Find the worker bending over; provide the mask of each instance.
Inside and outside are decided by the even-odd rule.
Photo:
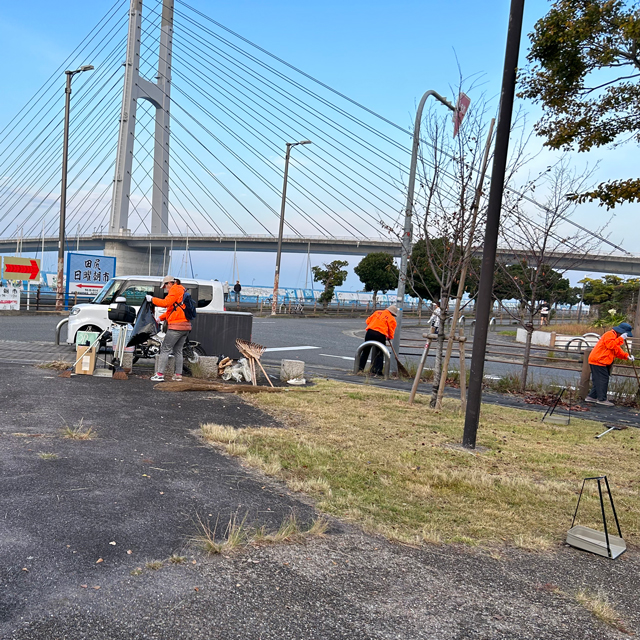
[[[631,324],[624,322],[603,334],[590,354],[588,361],[590,366],[593,384],[593,388],[584,401],[606,406],[614,406],[607,398],[608,386],[613,362],[615,358],[624,359],[634,362],[634,356],[628,353],[621,348],[627,337],[633,337]]]
[[[376,311],[366,319],[367,329],[365,335],[365,342],[370,341],[378,342],[384,345],[387,339],[391,341],[394,336],[397,323],[396,319],[397,313],[397,306],[391,305],[387,309]],[[371,375],[380,375],[383,369],[384,355],[380,349],[375,348],[370,371]],[[363,371],[366,365],[372,346],[366,346],[361,352],[358,371]]]

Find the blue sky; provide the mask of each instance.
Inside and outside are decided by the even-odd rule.
[[[232,3],[215,3],[202,0],[191,0],[190,4],[235,31],[400,125],[410,126],[417,100],[426,89],[433,88],[451,97],[458,82],[458,62],[465,76],[475,75],[484,92],[496,102],[501,78],[509,7],[508,1],[474,2],[463,0],[445,2],[425,1],[378,2],[351,0],[316,3],[236,0]],[[0,103],[0,129],[13,116],[108,9],[111,1],[95,0],[91,3],[74,0],[58,3],[33,0],[26,8],[18,3],[5,4],[0,19],[0,55],[3,62],[3,85],[9,87]],[[628,168],[635,165],[636,147],[630,145],[614,150],[598,150],[589,155],[588,162],[601,161],[596,178],[630,177]],[[247,283],[268,284],[274,256],[243,255],[241,277]],[[225,278],[230,276],[232,255],[223,253],[212,258],[194,253],[194,270],[205,276]],[[640,237],[628,234],[627,216],[634,213],[629,205],[621,209],[611,225],[612,240],[635,252],[640,251]],[[284,254],[282,282],[292,287],[304,284],[304,257]],[[530,0],[526,4],[525,27],[521,51],[524,57],[527,45],[526,34],[549,7],[548,1]],[[587,205],[580,213],[581,223],[595,226],[605,214],[603,210]],[[359,280],[351,273],[345,288],[359,289]],[[586,162],[587,157],[575,157],[578,164]],[[529,112],[535,117],[537,110],[529,105]],[[544,155],[538,162],[545,163],[549,155]]]

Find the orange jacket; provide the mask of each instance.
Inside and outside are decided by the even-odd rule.
[[[375,330],[384,335],[389,339],[393,339],[397,323],[396,319],[387,309],[375,311],[366,321],[367,329]]]
[[[191,330],[192,326],[190,322],[186,318],[182,304],[183,297],[186,290],[181,284],[174,284],[171,288],[165,299],[152,297],[152,302],[155,306],[167,308],[167,311],[160,316],[161,321],[167,320],[169,329],[182,331],[187,330]]]
[[[589,364],[604,366],[610,366],[615,358],[624,359],[628,359],[628,354],[620,347],[624,343],[624,339],[612,329],[602,335],[589,356]]]

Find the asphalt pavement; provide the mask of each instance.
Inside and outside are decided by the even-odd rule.
[[[553,552],[536,554],[507,548],[494,552],[461,545],[408,547],[367,535],[349,524],[332,520],[326,537],[305,543],[247,547],[225,557],[204,555],[193,543],[201,519],[222,535],[231,515],[274,530],[291,512],[307,523],[314,515],[313,505],[303,497],[204,444],[196,437],[199,423],[214,422],[236,427],[279,426],[277,421],[234,396],[198,392],[177,394],[157,392],[147,377],[132,376],[126,381],[80,376],[67,379],[31,366],[3,363],[0,372],[0,638],[6,640],[222,640],[253,639],[384,640],[398,639],[465,640],[470,638],[522,640],[608,640],[629,636],[595,619],[574,597],[582,588],[610,599],[631,633],[640,631],[637,593],[640,588],[640,556],[633,550],[614,561],[561,546]],[[64,439],[61,428],[80,424],[95,431],[96,439],[84,441]],[[171,554],[179,554],[183,561],[171,563]]]

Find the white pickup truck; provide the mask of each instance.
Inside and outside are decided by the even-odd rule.
[[[146,276],[119,276],[110,280],[96,297],[89,303],[75,305],[71,310],[68,318],[67,335],[67,343],[74,345],[77,331],[94,331],[101,332],[109,327],[111,323],[108,318],[108,307],[116,298],[121,296],[126,299],[127,304],[138,309],[148,293],[157,297],[165,297],[160,288],[162,277]],[[191,295],[192,299],[196,302],[198,315],[203,314],[224,312],[224,299],[222,285],[219,281],[198,280],[185,278],[181,279],[181,283]]]

